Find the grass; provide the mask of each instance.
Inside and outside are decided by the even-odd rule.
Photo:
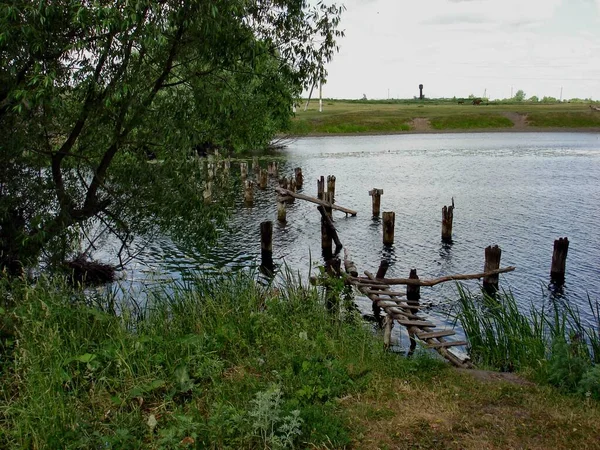
[[[0,448],[161,448],[209,448],[216,449],[293,448],[503,448],[523,445],[529,448],[569,448],[597,445],[600,408],[592,398],[574,399],[549,388],[532,385],[480,381],[467,374],[449,369],[446,364],[422,352],[413,360],[383,351],[381,340],[352,312],[343,308],[329,314],[318,291],[291,281],[279,286],[258,286],[249,276],[237,275],[217,280],[206,280],[154,294],[152,303],[143,309],[122,304],[119,316],[90,305],[90,298],[56,281],[39,280],[34,285],[23,282],[1,283]]]
[[[486,296],[476,296],[459,286],[459,310],[458,317],[468,338],[470,355],[478,365],[498,370],[528,372],[536,380],[554,385],[567,392],[574,393],[600,400],[600,303],[589,300],[589,304],[593,319],[591,326],[584,324],[577,309],[567,304],[562,304],[554,299],[550,308],[536,308],[532,305],[527,313],[520,311],[514,298],[510,293],[498,294],[496,298]]]
[[[318,101],[313,100],[305,112],[303,106],[299,108],[288,132],[294,135],[348,134],[367,133],[393,133],[415,131],[413,119],[420,118],[430,124],[430,128],[419,127],[416,131],[428,131],[494,129],[510,130],[514,124],[513,120],[521,116],[528,120],[524,123],[518,123],[519,129],[536,128],[534,129],[564,128],[600,130],[600,112],[591,111],[586,103],[563,103],[549,104],[524,102],[520,103],[493,103],[476,106],[466,102],[460,105],[454,102],[429,100],[423,102],[415,101],[349,101],[328,99],[323,101],[323,112],[318,112]]]

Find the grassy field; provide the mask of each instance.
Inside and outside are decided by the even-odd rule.
[[[544,104],[540,103],[484,104],[478,105],[443,102],[437,103],[433,101],[404,103],[403,102],[323,100],[323,113],[318,112],[318,100],[312,100],[306,112],[303,106],[298,109],[289,132],[294,135],[385,133],[479,130],[508,130],[586,129],[600,131],[600,112],[592,111],[587,104],[570,103]]]
[[[122,307],[118,316],[65,285],[39,279],[36,285],[0,282],[0,448],[68,449],[73,448],[149,448],[271,449],[290,448],[333,449],[451,448],[464,449],[518,448],[545,449],[595,448],[600,440],[600,404],[592,398],[565,395],[553,388],[534,385],[511,374],[455,370],[423,351],[411,359],[383,351],[381,337],[373,333],[353,310],[342,305],[328,313],[319,290],[301,288],[294,282],[276,287],[256,285],[250,277],[236,276],[218,281],[207,280],[169,292],[157,292],[151,305],[145,308]]]

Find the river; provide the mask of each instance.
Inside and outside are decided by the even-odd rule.
[[[501,287],[512,291],[521,307],[528,310],[530,303],[539,306],[552,300],[548,285],[554,239],[567,236],[570,241],[564,290],[561,300],[576,305],[589,319],[588,294],[593,300],[600,297],[600,133],[465,133],[301,138],[272,158],[260,158],[264,168],[269,160],[279,160],[281,174],[292,175],[294,167],[302,167],[305,181],[302,192],[316,197],[316,179],[322,175],[336,175],[336,203],[358,211],[357,217],[346,217],[344,213],[334,212],[335,223],[341,240],[349,250],[360,271],[376,271],[382,257],[391,260],[388,277],[406,277],[411,268],[416,268],[421,278],[482,271],[485,246],[497,244],[502,248],[502,266],[514,265],[518,270],[500,277]],[[191,271],[228,271],[253,266],[260,260],[259,222],[276,219],[275,180],[271,180],[269,190],[257,191],[254,207],[244,207],[241,190],[232,220],[232,228],[207,255],[177,245],[162,237],[145,248],[138,263],[130,263],[123,282],[131,286],[187,277]],[[287,265],[306,279],[313,263],[320,263],[320,217],[314,204],[298,200],[288,208],[288,224],[274,226],[274,255],[277,263]],[[456,302],[456,290],[452,282],[431,288],[422,288],[422,300],[432,306],[428,313],[435,321],[451,324],[447,314]],[[380,208],[396,213],[395,245],[390,248],[383,247],[381,222],[371,217],[371,198],[367,192],[373,188],[384,189]],[[452,196],[455,201],[453,243],[449,245],[441,243],[441,207],[450,204]],[[368,301],[359,300],[359,307],[366,312],[370,310]],[[475,289],[478,282],[467,282],[466,286]],[[240,173],[237,165],[233,163],[232,174]]]

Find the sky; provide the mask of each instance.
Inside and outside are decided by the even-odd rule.
[[[323,88],[323,98],[361,99],[364,93],[369,99],[408,98],[419,95],[418,84],[423,84],[425,97],[450,97],[486,96],[492,99],[507,98],[522,89],[527,98],[549,96],[561,98],[587,98],[600,99],[600,0],[336,0],[345,6],[340,27],[346,34],[339,41],[340,51],[327,66],[328,79]]]

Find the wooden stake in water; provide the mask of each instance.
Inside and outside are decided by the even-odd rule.
[[[442,209],[442,241],[447,242],[452,242],[453,213],[454,207],[454,200],[452,197],[452,206],[444,206]]]
[[[392,245],[394,242],[395,220],[395,212],[383,212],[383,245]]]
[[[254,200],[254,182],[251,180],[246,180],[244,184],[244,200],[247,206],[248,205],[252,205]]]
[[[260,170],[259,183],[259,188],[263,190],[266,189],[268,180],[268,177],[267,170],[263,169]]]
[[[551,269],[551,281],[556,284],[560,285],[564,284],[565,278],[566,266],[566,262],[568,251],[569,245],[569,241],[567,237],[563,237],[565,238],[560,238],[554,241],[554,246]]]
[[[324,176],[321,176],[317,181],[317,198],[323,201],[325,189],[325,180]]]
[[[294,177],[290,176],[288,183],[288,190],[289,190],[294,193],[296,192],[297,188],[297,186],[296,181]]]
[[[335,193],[336,177],[333,175],[329,175],[327,178],[327,192],[330,193],[331,198],[330,203],[334,204],[335,200]]]
[[[260,166],[259,162],[258,157],[253,157],[252,164],[252,171],[256,174],[258,174],[260,171]]]
[[[375,188],[370,191],[369,190],[369,195],[372,196],[372,215],[375,217],[379,217],[380,213],[380,207],[381,195],[383,195],[383,189],[379,189]]]
[[[287,221],[286,205],[285,202],[278,202],[278,208],[277,213],[278,221],[281,223],[286,223]]]
[[[294,169],[294,171],[296,183],[297,188],[301,188],[303,184],[303,179],[302,168],[298,167]]]
[[[247,178],[248,172],[248,164],[245,162],[241,162],[240,165],[240,171],[241,177],[243,180]]]
[[[493,246],[488,246],[485,250],[485,257],[484,272],[489,272],[497,270],[500,268],[501,250],[497,245]],[[489,295],[493,295],[497,292],[499,284],[499,274],[493,274],[483,278],[483,291]]]
[[[265,221],[260,224],[261,238],[261,266],[269,271],[273,271],[273,255],[272,257],[273,250],[272,245],[273,225],[273,221]]]
[[[418,304],[420,300],[420,286],[416,285],[412,285],[408,284],[406,292],[407,303],[412,304]],[[409,279],[419,280],[418,273],[417,275],[417,270],[414,268],[410,270]]]

